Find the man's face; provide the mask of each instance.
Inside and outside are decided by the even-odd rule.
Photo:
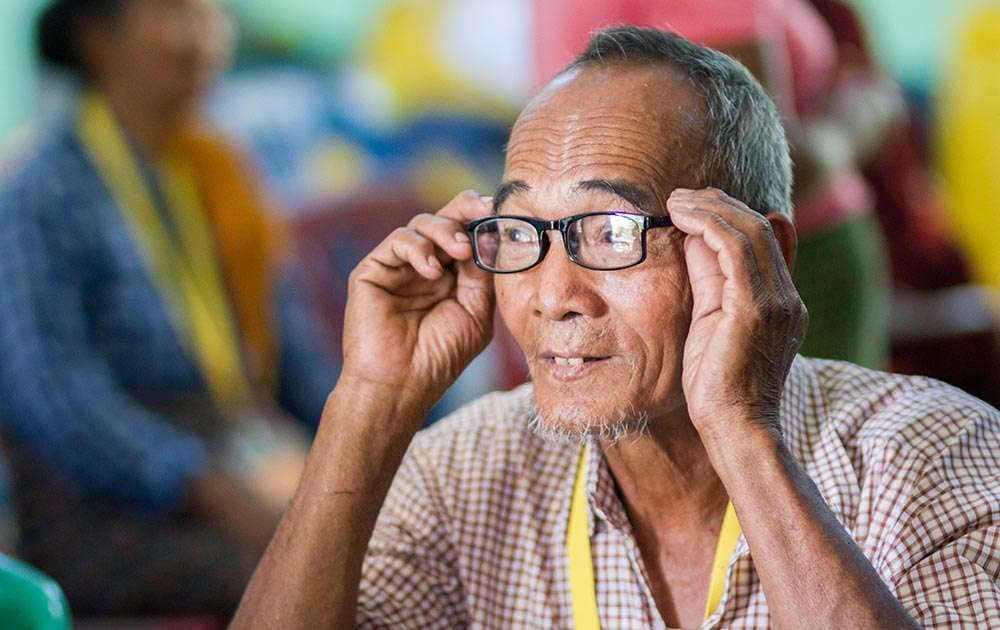
[[[620,429],[647,414],[652,419],[684,409],[680,382],[682,354],[690,319],[691,299],[682,247],[683,235],[673,227],[653,229],[647,233],[647,259],[636,267],[615,271],[591,271],[569,261],[558,232],[548,232],[553,244],[542,263],[525,272],[495,276],[498,306],[505,321],[526,356],[535,388],[535,404],[544,428],[570,434]],[[702,117],[699,99],[668,69],[618,65],[590,68],[550,86],[524,110],[511,133],[504,182],[497,197],[498,213],[530,216],[550,220],[581,213],[616,210],[663,215],[670,192],[677,187],[695,187],[692,167],[702,147]]]

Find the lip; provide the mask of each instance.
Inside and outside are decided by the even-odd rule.
[[[545,352],[538,355],[536,362],[541,369],[549,376],[555,380],[564,381],[570,381],[585,378],[606,365],[611,361],[612,357],[607,355],[561,352]],[[563,361],[569,359],[583,359],[582,363],[567,364]]]

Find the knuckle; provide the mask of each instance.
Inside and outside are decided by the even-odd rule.
[[[406,227],[401,232],[403,242],[411,246],[422,246],[426,243],[426,239],[416,228]]]
[[[407,227],[413,228],[417,228],[418,226],[426,224],[433,220],[434,215],[426,212],[421,212],[412,217],[410,221],[408,222]]]
[[[472,189],[467,189],[460,192],[439,211],[438,214],[447,210],[451,209],[475,202],[476,202],[481,198],[478,192]]]
[[[797,301],[787,297],[778,301],[777,312],[783,322],[796,322],[799,317],[799,310]]]
[[[800,297],[796,296],[794,303],[794,314],[797,320],[802,323],[808,324],[809,316],[808,308],[807,307]]]
[[[749,220],[757,231],[765,236],[769,236],[773,234],[772,226],[765,216],[755,211],[749,211]]]
[[[726,220],[719,214],[705,210],[702,206],[698,206],[696,209],[701,212],[708,214],[712,223],[725,232],[731,232],[732,228]]]
[[[411,237],[413,230],[407,226],[401,226],[394,229],[390,234],[387,240],[394,241],[403,241],[407,240]]]
[[[348,276],[348,284],[353,285],[364,279],[369,270],[370,263],[369,258],[366,257],[352,269]]]

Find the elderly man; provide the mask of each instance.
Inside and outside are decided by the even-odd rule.
[[[762,626],[844,628],[985,625],[1000,618],[1000,413],[944,384],[794,356],[808,319],[788,275],[796,245],[790,215],[788,150],[774,107],[745,69],[731,59],[665,32],[623,27],[596,33],[587,50],[524,109],[511,133],[504,182],[491,200],[464,192],[435,215],[422,215],[388,237],[353,272],[347,315],[343,374],[329,400],[301,486],[242,602],[237,627],[569,627]],[[415,437],[425,412],[490,339],[494,301],[528,359],[533,382],[511,392],[488,395]]]

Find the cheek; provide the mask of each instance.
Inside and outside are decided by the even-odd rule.
[[[679,248],[667,248],[662,256],[651,256],[638,274],[627,282],[611,280],[606,290],[620,298],[615,301],[613,317],[621,323],[623,332],[630,338],[630,343],[642,360],[637,378],[644,388],[653,389],[662,396],[679,381],[680,366],[691,317],[691,292],[682,255],[677,255]]]
[[[527,339],[527,326],[532,319],[527,311],[531,306],[525,288],[525,283],[515,281],[515,276],[498,274],[494,280],[497,307],[503,321],[519,346],[524,350]]]

